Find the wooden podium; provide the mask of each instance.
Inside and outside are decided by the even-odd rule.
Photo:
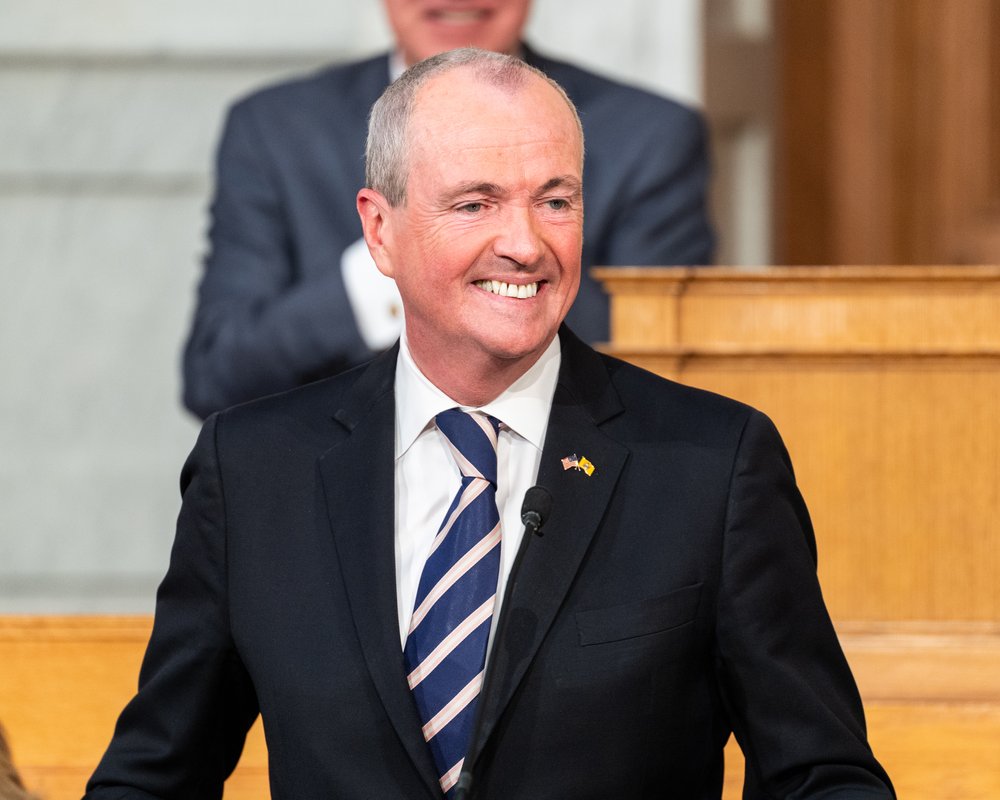
[[[899,796],[916,800],[1000,798],[1000,267],[816,267],[746,271],[723,268],[596,269],[611,296],[612,336],[606,351],[669,378],[741,399],[770,415],[785,438],[816,527],[823,590],[864,697],[873,747],[895,782]],[[740,796],[741,769],[727,768],[727,798]]]

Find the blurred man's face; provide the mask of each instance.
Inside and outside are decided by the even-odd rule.
[[[386,11],[398,45],[408,66],[444,51],[468,46],[511,54],[516,53],[529,10],[530,0],[385,0]]]
[[[410,147],[406,202],[398,208],[385,208],[384,247],[376,259],[381,269],[396,280],[404,304],[407,336],[414,358],[423,369],[440,360],[489,368],[529,367],[552,341],[576,294],[579,285],[582,242],[582,142],[574,116],[560,94],[541,78],[532,76],[517,90],[483,83],[469,68],[458,68],[430,80],[418,92],[408,131]]]

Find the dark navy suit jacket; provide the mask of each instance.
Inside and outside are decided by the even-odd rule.
[[[733,730],[746,756],[746,798],[892,798],[890,782],[868,748],[859,696],[824,606],[816,576],[814,535],[782,442],[767,417],[742,404],[667,381],[589,349],[564,328],[561,367],[537,479],[555,498],[542,538],[532,538],[515,585],[507,589],[505,630],[493,646],[497,681],[484,710],[485,728],[468,759],[476,762],[478,800],[719,799],[722,785],[723,747]],[[158,592],[155,624],[136,695],[119,720],[114,739],[90,783],[87,800],[205,800],[218,797],[258,710],[263,716],[274,800],[439,799],[441,791],[406,681],[398,629],[394,565],[394,348],[364,367],[210,417],[182,474],[183,504],[169,570]],[[575,453],[597,466],[593,475],[562,468],[561,457]]]
[[[388,58],[384,56],[325,70],[313,76],[261,90],[231,108],[220,143],[208,255],[184,358],[184,404],[201,417],[222,408],[336,373],[372,358],[357,329],[341,278],[340,259],[345,248],[362,236],[354,196],[364,184],[364,148],[369,110],[388,83]],[[595,343],[608,337],[608,303],[600,287],[585,271],[592,265],[693,265],[710,263],[714,242],[706,211],[708,168],[704,122],[696,112],[669,100],[528,51],[525,59],[561,84],[578,107],[586,136],[584,249],[582,286],[568,321],[584,340]]]

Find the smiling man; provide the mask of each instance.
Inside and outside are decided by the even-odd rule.
[[[373,115],[368,187],[359,193],[358,206],[369,247],[379,270],[396,281],[406,309],[406,340],[418,368],[432,383],[463,405],[480,406],[496,397],[536,362],[555,337],[579,287],[583,228],[583,133],[563,91],[522,69],[509,68],[491,83],[478,78],[472,70],[455,71],[421,86],[420,105],[409,116],[405,151],[383,153],[377,130],[408,101],[423,67],[408,81],[389,89]]]
[[[89,800],[218,798],[256,715],[264,718],[272,800],[459,797],[470,788],[478,800],[719,799],[724,745],[734,730],[746,755],[747,798],[891,798],[891,784],[866,743],[860,699],[823,604],[816,577],[814,536],[779,436],[765,416],[739,403],[669,382],[593,351],[561,324],[578,288],[583,230],[582,133],[575,110],[560,87],[515,57],[460,49],[418,63],[386,91],[371,113],[367,186],[356,195],[366,242],[379,269],[398,282],[407,324],[399,345],[357,370],[211,416],[183,473],[183,502],[170,567],[158,593],[155,624],[136,696],[122,714],[111,745],[87,788]]]

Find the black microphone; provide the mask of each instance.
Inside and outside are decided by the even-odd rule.
[[[510,597],[516,582],[516,578],[525,556],[531,534],[543,537],[542,526],[551,512],[553,501],[551,494],[544,487],[535,485],[527,490],[521,507],[521,520],[525,527],[525,534],[522,539],[504,590],[504,602],[498,621],[491,652],[486,667],[483,684],[478,700],[472,734],[470,738],[470,751],[478,741],[480,735],[489,694],[497,682],[494,674],[496,659],[496,652],[502,640],[511,613],[506,599]],[[469,800],[474,778],[474,759],[466,758],[461,772],[455,786],[455,800]]]
[[[540,537],[544,535],[541,529],[543,523],[550,513],[552,506],[552,495],[542,486],[533,486],[527,490],[521,509],[521,520],[527,531]]]

